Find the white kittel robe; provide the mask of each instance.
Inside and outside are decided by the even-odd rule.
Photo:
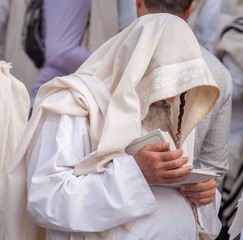
[[[175,239],[188,240],[196,240],[196,225],[190,202],[182,196],[178,189],[159,187],[149,187],[144,177],[132,156],[116,157],[102,174],[93,174],[80,176],[76,178],[73,174],[73,170],[76,164],[91,151],[88,120],[83,117],[62,116],[55,114],[47,113],[40,124],[30,148],[29,155],[30,161],[28,179],[29,202],[28,209],[31,216],[39,224],[48,229],[47,234],[47,240],[70,240],[70,232],[76,231],[99,232],[116,226],[116,240],[171,240]],[[201,225],[216,236],[221,225],[216,216],[220,203],[220,194],[217,193],[216,201],[207,206],[198,208]],[[85,239],[100,239],[94,234]],[[80,233],[80,239],[87,235]],[[128,225],[119,225],[127,221]]]

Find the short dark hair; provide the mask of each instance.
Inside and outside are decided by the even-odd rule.
[[[144,0],[145,7],[152,13],[169,13],[183,17],[186,12],[186,10],[188,10],[193,1],[194,0]]]

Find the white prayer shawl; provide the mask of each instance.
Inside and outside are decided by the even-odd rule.
[[[5,211],[6,181],[6,177],[8,165],[10,165],[13,154],[17,147],[23,131],[27,124],[30,104],[29,96],[27,90],[23,84],[10,74],[10,64],[0,60],[0,239],[2,239],[5,234],[6,219],[8,215],[8,211]]]
[[[79,116],[88,116],[90,120],[90,133],[92,152],[79,164],[74,168],[74,174],[78,176],[84,174],[103,172],[106,163],[112,160],[116,156],[124,155],[124,150],[129,143],[141,135],[141,120],[146,116],[150,104],[159,100],[176,96],[183,92],[187,91],[187,97],[180,138],[181,143],[202,118],[210,111],[219,95],[219,90],[202,58],[199,46],[191,30],[183,20],[170,14],[149,14],[136,20],[127,28],[104,44],[79,68],[75,74],[66,77],[56,78],[41,87],[36,99],[32,118],[22,140],[21,146],[16,153],[16,157],[9,172],[9,188],[13,188],[16,181],[23,185],[18,187],[15,192],[9,195],[8,198],[18,197],[21,192],[26,194],[26,174],[22,173],[28,163],[24,156],[32,137],[44,111],[51,111],[58,114],[65,114]],[[172,107],[173,119],[172,132],[174,136],[177,128],[178,103],[176,100]],[[19,209],[26,209],[26,203],[21,199],[17,199],[21,205],[16,208],[9,208],[10,214],[19,217],[18,213]],[[77,239],[77,234],[73,233],[71,239]],[[28,238],[17,238],[27,240]]]

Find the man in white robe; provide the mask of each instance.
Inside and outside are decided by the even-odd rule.
[[[98,49],[78,70],[75,74],[61,78],[56,78],[41,88],[34,107],[34,111],[21,148],[16,152],[24,157],[20,162],[18,158],[9,173],[10,177],[18,172],[18,165],[28,165],[28,210],[34,222],[47,228],[47,239],[134,239],[177,239],[194,240],[201,232],[212,240],[218,233],[221,226],[217,218],[218,196],[214,180],[189,186],[181,190],[150,185],[177,182],[186,179],[192,167],[183,167],[189,157],[182,157],[182,150],[169,151],[169,145],[161,143],[146,146],[133,157],[125,153],[125,148],[142,134],[142,120],[146,118],[152,104],[159,101],[174,98],[171,108],[170,126],[168,130],[176,140],[179,110],[178,96],[186,91],[185,109],[178,142],[180,148],[184,141],[193,147],[190,136],[198,123],[212,108],[219,95],[219,90],[202,58],[198,44],[188,25],[180,18],[167,14],[149,14],[138,19],[126,29]],[[20,188],[15,190],[18,197],[18,191],[24,190]]]

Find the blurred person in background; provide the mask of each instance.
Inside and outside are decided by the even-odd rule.
[[[188,21],[193,27],[196,35],[201,42],[209,38],[207,32],[209,32],[210,26],[214,26],[214,30],[210,32],[211,35],[214,40],[211,44],[209,49],[216,55],[229,71],[231,75],[233,85],[231,125],[229,143],[229,169],[226,174],[223,184],[222,197],[222,204],[220,212],[220,217],[223,224],[223,229],[218,239],[226,240],[229,239],[228,230],[234,218],[236,209],[237,202],[242,191],[243,185],[243,110],[242,106],[243,102],[243,47],[243,24],[242,20],[243,14],[243,0],[235,0],[229,1],[225,0],[209,1],[211,0],[204,1],[200,0],[196,6],[196,11],[192,14],[192,18]],[[214,8],[214,17],[210,20],[214,22],[205,23],[207,20],[206,14],[213,10]]]
[[[24,84],[30,94],[33,85],[33,79],[35,79],[38,73],[38,71],[32,62],[26,54],[22,46],[22,30],[24,22],[25,17],[25,13],[30,0],[10,0],[9,13],[7,24],[6,36],[5,47],[4,60],[12,63],[12,68],[11,73]]]
[[[192,12],[187,20],[188,24],[190,25],[194,32],[200,44],[209,51],[213,53],[214,47],[214,46],[217,36],[218,26],[218,22],[219,16],[221,12],[221,0],[194,0],[194,1],[192,5]]]
[[[7,21],[9,16],[10,0],[1,0],[0,3],[0,60],[2,60],[4,59],[5,47],[6,35],[7,25]]]
[[[233,84],[232,112],[230,141],[229,142],[230,146],[229,159],[229,170],[226,176],[223,187],[224,187],[222,195],[222,206],[220,211],[220,215],[224,228],[224,232],[222,238],[223,240],[228,239],[228,230],[235,216],[237,202],[240,197],[243,190],[243,106],[243,43],[243,0],[235,0],[231,2],[232,6],[230,15],[232,18],[231,22],[224,26],[216,44],[216,54],[229,71],[231,75]]]
[[[5,236],[6,232],[10,230],[11,226],[12,225],[7,223],[8,213],[6,210],[7,175],[8,166],[12,164],[12,158],[22,136],[23,131],[27,124],[28,120],[29,109],[30,103],[29,95],[25,86],[10,73],[11,64],[7,63],[4,61],[0,61],[0,239],[6,239]]]
[[[200,122],[196,130],[196,137],[194,163],[196,168],[204,168],[213,169],[219,173],[220,177],[217,178],[218,189],[221,193],[222,189],[223,181],[225,174],[229,167],[228,163],[229,151],[229,141],[232,98],[232,82],[230,74],[222,63],[211,53],[216,37],[214,33],[217,27],[216,21],[218,17],[221,4],[219,0],[197,0],[193,2],[191,7],[184,16],[186,20],[193,29],[200,44],[203,57],[220,89],[221,94],[215,105],[208,115]],[[195,17],[199,21],[195,23]],[[204,17],[206,13],[208,17]],[[195,24],[199,22],[201,24]],[[207,11],[204,10],[206,7]]]

